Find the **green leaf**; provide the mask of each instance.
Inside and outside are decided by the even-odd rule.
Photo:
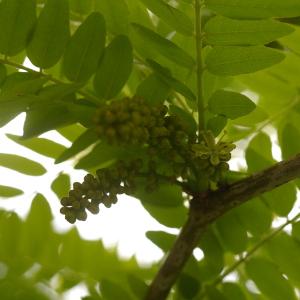
[[[17,269],[16,266],[14,267],[18,270],[22,269],[24,272],[24,266],[27,263],[23,261],[22,267],[20,264],[20,260],[17,258],[20,257],[20,247],[22,228],[23,223],[17,214],[13,212],[8,212],[0,211],[0,241],[2,246],[0,252],[1,260],[8,261],[13,266],[14,264],[10,262],[17,261]],[[3,296],[1,293],[1,297]],[[26,269],[27,265],[25,268]]]
[[[288,159],[297,154],[300,152],[300,130],[297,128],[292,124],[288,122],[284,127],[281,134],[279,141],[280,143],[282,154],[283,159]]]
[[[173,29],[182,34],[190,36],[193,35],[194,29],[193,23],[192,22],[187,15],[186,15],[181,11],[161,0],[140,0],[147,8],[160,18]]]
[[[15,72],[6,77],[1,91],[0,98],[1,111],[0,112],[1,119],[0,124],[1,126],[7,123],[21,112],[25,111],[30,106],[35,102],[40,102],[41,99],[37,96],[33,95],[39,90],[41,89],[43,85],[47,80],[46,78],[42,78],[38,75],[34,74]]]
[[[134,195],[136,198],[140,199],[142,203],[146,203],[157,206],[162,207],[174,207],[182,205],[183,201],[182,192],[181,188],[175,185],[170,185],[164,184],[159,186],[156,190],[150,193],[145,191],[142,187],[135,192]]]
[[[171,89],[170,89],[169,85],[162,81],[159,76],[155,73],[153,73],[141,82],[138,86],[136,91],[136,95],[142,97],[146,101],[151,104],[156,104],[163,103],[170,93]]]
[[[272,155],[272,145],[269,136],[264,133],[259,133],[250,142],[246,151],[246,159],[248,167],[248,172],[252,173],[256,172],[271,166],[272,165],[274,161]]]
[[[260,198],[256,198],[245,203],[239,207],[235,209],[235,213],[236,213],[239,219],[241,224],[243,224],[244,228],[248,230],[253,236],[260,236],[268,230],[270,229],[273,220],[272,213]]]
[[[99,11],[103,14],[109,31],[115,35],[118,34],[127,34],[129,29],[129,10],[127,4],[125,0],[112,1],[108,0],[103,0],[99,1],[95,1],[95,10]]]
[[[246,249],[248,240],[246,230],[242,227],[240,222],[237,216],[234,212],[229,212],[217,220],[216,225],[218,236],[221,242],[225,249],[232,252],[236,254],[240,253]]]
[[[70,176],[62,173],[58,175],[52,183],[51,186],[51,188],[53,191],[57,196],[60,199],[65,196],[68,195],[69,190],[70,192],[71,185],[70,180]]]
[[[93,129],[89,129],[89,130],[84,131],[73,143],[71,147],[67,149],[56,159],[55,163],[60,163],[74,156],[80,152],[84,150],[92,144],[98,141],[99,139],[98,135],[97,135]]]
[[[197,130],[197,124],[192,114],[189,112],[179,107],[174,105],[170,105],[169,107],[169,111],[171,115],[177,115],[181,120],[181,121],[185,126],[187,130],[188,131],[192,134],[194,134]]]
[[[229,282],[224,282],[221,287],[222,291],[227,298],[231,300],[246,300],[246,297],[242,290],[242,289],[237,283]]]
[[[7,70],[5,65],[1,63],[0,64],[0,87],[1,87],[5,80],[7,75]]]
[[[242,94],[223,90],[218,90],[213,94],[209,100],[208,105],[209,110],[213,113],[225,116],[231,119],[234,119],[248,114],[254,110],[256,106],[249,98]]]
[[[216,16],[208,21],[205,26],[205,39],[208,44],[213,45],[225,46],[232,45],[262,45],[270,42],[285,35],[288,35],[294,31],[292,27],[280,22],[273,20],[234,20],[220,16]]]
[[[127,279],[128,279],[128,283],[131,289],[134,294],[138,299],[142,299],[145,297],[148,287],[146,283],[137,277],[133,275],[129,275]]]
[[[102,280],[100,284],[101,290],[101,292],[105,299],[110,300],[122,299],[123,300],[132,300],[131,296],[130,296],[126,290],[119,285],[116,284],[111,281],[107,280]]]
[[[93,0],[70,0],[70,9],[75,12],[81,15],[85,15],[89,13],[92,9]]]
[[[288,0],[284,1],[280,0],[274,0],[270,1],[264,0],[244,0],[240,1],[232,0],[206,0],[205,2],[208,8],[215,11],[220,14],[229,17],[240,19],[257,19],[275,17],[296,17],[300,15],[300,4],[298,0]]]
[[[128,6],[130,17],[130,21],[139,23],[145,26],[149,26],[152,27],[153,25],[151,18],[147,10],[144,6],[140,1],[132,0],[125,0]]]
[[[281,233],[270,240],[267,245],[267,249],[270,256],[273,260],[279,267],[282,273],[286,274],[290,281],[294,284],[299,288],[300,286],[300,275],[299,271],[300,267],[300,259],[299,254],[300,248],[300,244],[296,241],[289,235],[285,233]]]
[[[8,122],[20,113],[26,111],[27,108],[33,103],[40,100],[40,98],[34,95],[27,95],[25,96],[14,96],[6,97],[1,99],[0,104],[1,108],[0,113],[1,126],[7,123]]]
[[[73,142],[82,134],[83,134],[86,129],[82,126],[79,124],[72,124],[59,129],[60,130],[57,130],[62,136],[72,142]]]
[[[51,158],[55,158],[62,153],[65,149],[65,147],[60,144],[44,138],[34,138],[26,140],[22,139],[22,137],[20,136],[15,135],[11,134],[6,134],[7,137],[15,142],[40,154]]]
[[[272,49],[262,46],[254,46],[244,47],[234,46],[230,46],[224,47],[220,46],[218,47],[214,47],[208,54],[206,58],[206,64],[209,71],[213,74],[221,76],[230,76],[234,75],[250,73],[258,71],[269,67],[280,62],[285,58],[284,54]]]
[[[68,0],[48,0],[40,14],[33,34],[30,42],[27,48],[27,55],[32,63],[38,67],[43,68],[49,68],[56,64],[62,55],[69,37],[69,15]]]
[[[18,196],[24,193],[23,192],[23,191],[19,189],[12,187],[8,186],[0,185],[0,197],[6,198]]]
[[[94,147],[92,151],[81,159],[80,160],[75,166],[76,169],[82,169],[99,168],[104,167],[108,165],[121,155],[122,151],[119,147],[115,146],[109,145],[103,142],[101,142]]]
[[[212,286],[208,286],[207,289],[207,300],[229,300],[224,294],[214,287]]]
[[[87,296],[80,298],[83,300],[103,300],[103,298],[102,298],[98,295],[95,295],[91,296]]]
[[[153,243],[163,251],[166,252],[168,252],[175,241],[176,240],[176,236],[165,232],[163,231],[147,231],[146,233],[146,237]]]
[[[180,66],[190,69],[194,67],[195,63],[194,59],[187,53],[185,51],[169,40],[156,33],[150,29],[141,25],[132,22],[132,27],[137,38],[148,46],[153,48],[153,50],[165,57],[172,62],[176,63]]]
[[[290,182],[276,188],[269,192],[264,194],[263,197],[274,212],[278,215],[284,217],[288,215],[288,214],[292,209],[297,198],[297,191],[295,186],[293,182]]]
[[[79,87],[79,84],[56,84],[47,86],[40,91],[38,99],[30,105],[30,110],[27,110],[26,120],[24,126],[24,133],[23,137],[30,138],[36,136],[49,130],[56,129],[59,127],[65,126],[75,122],[74,117],[70,111],[68,107],[68,103],[75,102],[75,91],[77,91]]]
[[[275,264],[263,258],[252,258],[250,261],[246,262],[246,271],[248,275],[254,282],[263,295],[273,300],[291,299],[296,299],[296,297],[293,288],[287,280],[278,269]]]
[[[203,269],[203,280],[209,280],[215,278],[222,270],[224,266],[224,250],[221,245],[216,235],[210,226],[203,235],[199,242],[199,246],[204,254],[204,259],[199,262],[199,266]]]
[[[146,210],[150,213],[150,215],[160,223],[163,225],[168,227],[181,228],[185,222],[187,218],[188,211],[187,211],[186,207],[182,206],[172,207],[170,206],[168,207],[153,205],[146,202],[142,202],[142,204]]]
[[[183,299],[194,299],[194,298],[197,294],[199,291],[201,286],[199,281],[194,277],[187,274],[183,273],[179,276],[177,284],[179,292],[182,295]]]
[[[222,116],[216,116],[212,118],[210,118],[207,122],[207,129],[213,131],[211,132],[215,135],[213,136],[218,136],[222,131],[225,127],[227,123],[227,119],[226,117],[221,115]]]
[[[68,111],[73,122],[77,122],[81,124],[85,127],[88,128],[94,126],[93,119],[93,118],[95,114],[96,107],[84,101],[77,101],[77,104],[75,101],[72,103],[68,103],[66,106],[67,111]]]
[[[130,75],[132,69],[133,61],[133,51],[132,46],[129,40],[125,35],[119,35],[114,38],[105,51],[104,56],[99,66],[94,79],[94,87],[97,94],[102,98],[106,99],[110,99],[116,96],[121,90],[127,81]]]
[[[47,244],[49,243],[48,239],[51,232],[51,225],[52,215],[50,207],[47,201],[43,195],[37,194],[31,203],[31,207],[28,215],[25,222],[23,237],[23,245],[26,255],[37,258],[41,256],[45,248],[49,247]],[[31,243],[34,239],[35,243]]]
[[[249,114],[245,116],[241,117],[234,121],[234,124],[244,126],[252,126],[254,125],[262,122],[268,120],[269,117],[266,111],[259,106],[256,106],[255,110],[253,111]]]
[[[50,107],[46,107],[34,110],[34,111],[27,112],[24,127],[24,131],[23,138],[31,138],[39,135],[45,132],[74,123],[73,117],[72,116],[65,105],[58,104]]]
[[[173,77],[170,70],[169,69],[162,66],[156,62],[150,59],[147,59],[147,62],[156,73],[159,78],[160,78],[162,82],[164,82],[170,86],[173,90],[183,95],[184,96],[188,99],[194,101],[196,101],[196,97],[194,94],[187,85]]]
[[[100,59],[104,50],[106,33],[104,17],[100,13],[94,12],[88,16],[84,22],[79,26],[75,33],[71,38],[64,54],[63,67],[64,73],[69,80],[77,82],[82,82],[87,81],[96,70]]]
[[[0,153],[0,165],[7,168],[12,169],[18,172],[28,175],[34,176],[38,176],[42,175],[46,173],[46,169],[43,166],[36,162],[23,157],[17,155],[11,154]]]
[[[42,78],[39,74],[15,72],[7,76],[7,77],[2,87],[0,97],[0,101],[6,101],[9,97],[14,96],[20,96],[28,94],[36,94],[43,86],[48,80],[47,78]]]
[[[292,236],[298,241],[300,241],[300,221],[299,221],[295,223],[293,223],[292,228]]]
[[[246,172],[240,171],[233,171],[229,170],[227,173],[226,175],[225,173],[225,178],[226,182],[230,184],[231,183],[235,182],[235,181],[243,179],[247,177],[248,176]]]
[[[0,6],[0,51],[1,53],[9,56],[13,56],[21,52],[25,47],[27,43],[28,37],[32,30],[36,20],[36,5],[34,0],[28,0],[24,1],[16,0],[2,0]]]
[[[42,300],[48,300],[49,298],[41,291],[36,288],[29,280],[22,277],[13,276],[9,276],[9,278],[6,277],[6,278],[1,281],[0,287],[0,291],[2,299],[21,299]]]
[[[56,84],[49,85],[40,90],[39,95],[43,97],[45,101],[51,104],[62,101],[62,100],[66,102],[72,102],[76,99],[75,96],[75,92],[77,92],[82,86],[81,84],[71,83],[73,84],[58,83]],[[41,104],[44,105],[44,103]]]

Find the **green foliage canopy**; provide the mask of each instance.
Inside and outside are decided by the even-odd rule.
[[[281,150],[282,158],[287,159],[300,152],[300,113],[299,94],[300,46],[300,5],[298,0],[204,0],[199,15],[195,16],[195,4],[199,0],[114,0],[3,0],[0,4],[0,127],[4,126],[22,112],[26,112],[23,136],[6,135],[13,142],[54,160],[56,164],[72,159],[75,167],[94,174],[97,169],[112,165],[117,160],[128,160],[141,155],[138,147],[108,144],[93,131],[93,116],[98,108],[126,97],[140,96],[151,106],[166,104],[170,113],[182,120],[189,132],[211,130],[218,142],[225,131],[224,140],[236,142],[242,154],[234,153],[248,167],[226,173],[228,183],[268,167],[276,162],[272,152],[271,132]],[[203,258],[198,260],[192,255],[171,292],[170,299],[296,299],[296,291],[300,289],[299,265],[300,237],[299,215],[278,229],[272,228],[272,222],[278,217],[287,217],[295,207],[299,180],[295,180],[251,200],[226,214],[210,225],[198,246],[202,250]],[[84,281],[90,293],[83,299],[142,299],[160,264],[141,268],[134,258],[127,261],[121,260],[115,252],[105,249],[100,241],[84,241],[75,228],[65,233],[56,233],[51,226],[52,215],[47,199],[39,193],[34,197],[29,214],[24,221],[13,212],[0,211],[0,299],[51,299],[38,287],[42,281],[60,299],[62,293]],[[182,187],[171,184],[162,185],[152,193],[145,192],[142,182],[133,194],[151,215],[163,225],[179,228],[184,224],[188,213],[186,196]],[[42,176],[48,171],[40,163],[5,151],[3,146],[0,155],[0,166],[31,176]],[[148,231],[146,237],[166,253],[176,238],[163,231]],[[59,199],[67,193],[71,186],[69,174],[60,174],[49,184]],[[73,143],[69,148],[39,136],[49,130],[56,130]],[[16,181],[15,187],[0,184],[1,202],[23,194]],[[23,276],[33,265],[38,265],[38,271],[31,277]],[[27,56],[39,72],[22,65]],[[225,275],[233,272],[238,276],[236,282],[228,282]],[[293,229],[290,234],[283,231],[290,223]],[[204,118],[204,128],[200,127],[199,116]],[[256,290],[248,284],[249,280],[256,285]],[[161,170],[167,167],[161,162]],[[58,279],[54,287],[53,278]]]

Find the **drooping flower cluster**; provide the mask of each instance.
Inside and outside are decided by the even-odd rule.
[[[219,182],[229,167],[227,163],[231,157],[231,151],[235,148],[234,144],[220,140],[216,142],[215,138],[210,131],[201,132],[198,138],[196,132],[191,133],[178,115],[169,115],[167,106],[161,105],[151,105],[138,98],[125,98],[102,106],[97,110],[94,117],[95,129],[100,139],[110,144],[125,148],[133,144],[143,150],[144,156],[138,159],[122,161],[118,161],[111,166],[98,170],[96,176],[88,173],[82,183],[74,183],[73,187],[68,196],[61,200],[62,207],[61,212],[70,223],[87,218],[87,210],[95,214],[99,212],[99,204],[109,207],[117,202],[117,195],[124,194],[132,195],[136,190],[137,185],[143,178],[143,184],[146,190],[150,192],[156,189],[161,182],[180,183],[199,182],[204,179],[205,188],[209,186],[209,182]]]
[[[86,220],[87,216],[86,210],[87,210],[96,215],[99,211],[99,205],[102,204],[107,207],[109,207],[113,204],[117,203],[117,195],[125,193],[128,194],[132,193],[136,185],[135,181],[138,173],[143,163],[139,160],[135,160],[127,164],[122,161],[120,161],[112,167],[98,170],[96,176],[89,174],[86,175],[82,183],[76,182],[73,185],[73,189],[70,191],[68,197],[61,198],[61,203],[63,206],[61,209],[61,213],[65,215],[66,220],[73,224],[77,220]]]

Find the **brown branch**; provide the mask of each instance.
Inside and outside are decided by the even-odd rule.
[[[210,191],[196,195],[191,202],[188,220],[182,229],[176,241],[148,290],[145,300],[162,300],[166,298],[171,288],[175,282],[189,257],[192,255],[192,251],[197,245],[202,234],[209,225],[226,212],[231,209],[238,206],[251,199],[266,192],[270,191],[279,186],[297,178],[300,177],[300,153],[294,157],[288,160],[280,162],[269,168],[232,184],[223,187],[215,191]]]

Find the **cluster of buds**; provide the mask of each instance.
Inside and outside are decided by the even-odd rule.
[[[94,117],[95,129],[101,139],[105,140],[110,144],[126,145],[137,144],[142,146],[147,149],[150,159],[156,161],[159,159],[166,161],[171,165],[178,176],[178,170],[184,170],[181,175],[186,171],[185,165],[187,157],[191,156],[188,150],[196,138],[196,134],[192,135],[187,129],[184,123],[178,116],[172,115],[167,115],[168,109],[166,105],[151,105],[139,98],[125,98],[117,101],[114,101],[99,108]]]
[[[95,129],[101,139],[106,140],[107,143],[125,147],[132,144],[141,146],[146,155],[141,159],[136,159],[132,161],[119,161],[115,164],[107,168],[98,170],[95,176],[87,174],[83,183],[74,183],[73,188],[69,193],[68,197],[64,197],[61,201],[62,207],[61,212],[70,223],[87,218],[87,210],[94,214],[98,213],[100,204],[109,207],[117,202],[117,195],[124,194],[132,195],[136,192],[137,181],[143,178],[143,183],[146,191],[154,191],[162,180],[172,182],[187,183],[191,180],[197,182],[206,182],[203,186],[197,185],[200,190],[205,189],[220,182],[224,174],[229,168],[228,162],[231,157],[231,152],[235,147],[233,143],[222,141],[222,137],[217,142],[211,131],[201,131],[197,144],[197,135],[188,131],[184,123],[178,116],[168,115],[168,108],[163,105],[152,106],[138,98],[125,98],[118,101],[114,101],[99,108],[94,116]]]
[[[76,182],[73,185],[73,189],[70,191],[68,196],[61,199],[62,208],[61,208],[60,212],[65,215],[65,219],[69,222],[74,224],[77,219],[83,221],[87,219],[87,214],[86,210],[90,211],[93,215],[99,213],[99,205],[102,204],[107,207],[109,207],[113,204],[117,203],[117,194],[132,194],[136,185],[135,181],[142,166],[142,161],[138,160],[135,160],[127,164],[121,160],[115,165],[109,168],[99,169],[96,176],[89,174],[86,175],[82,183]]]
[[[151,133],[160,129],[163,125],[164,121],[164,117],[167,112],[167,107],[163,105],[157,106],[151,106],[143,101],[142,99],[136,98],[125,98],[118,101],[114,101],[99,108],[94,117],[95,129],[100,138],[105,138],[109,144],[143,144],[148,143]]]

